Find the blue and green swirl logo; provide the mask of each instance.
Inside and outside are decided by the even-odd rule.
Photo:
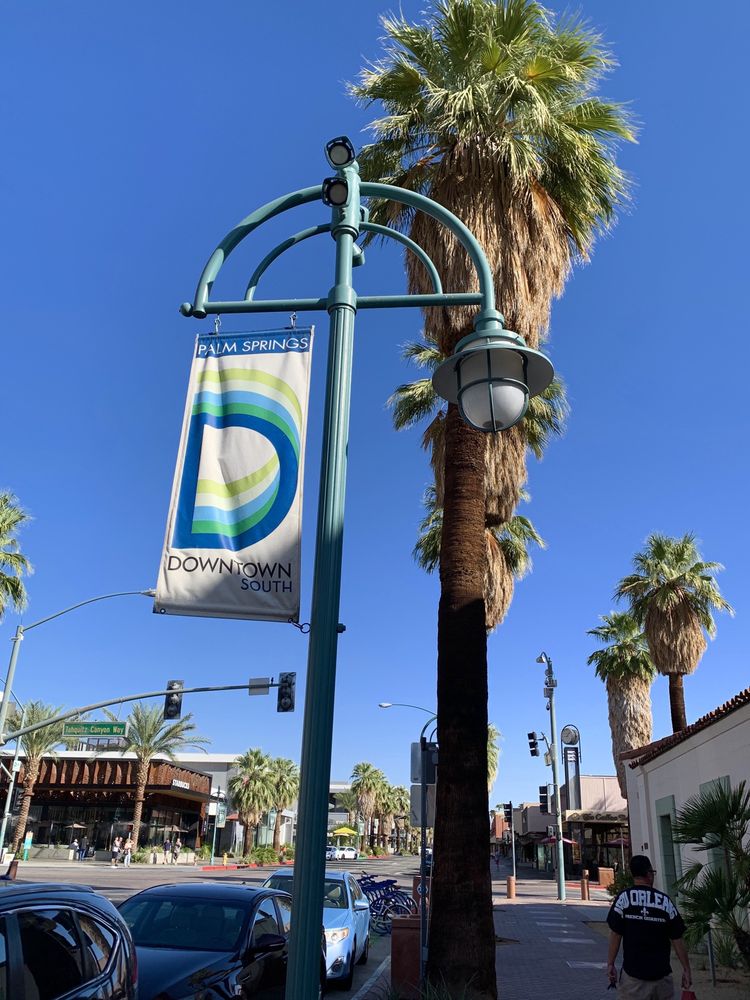
[[[302,411],[298,397],[285,381],[265,371],[245,366],[205,368],[200,374],[193,401],[172,547],[241,550],[265,538],[280,525],[288,513],[296,496],[299,472]],[[256,466],[232,481],[217,477],[199,478],[204,436],[231,428],[242,428],[259,434],[267,442],[263,448],[242,448],[242,456],[256,454]],[[221,469],[222,460],[215,457],[211,467]],[[231,464],[236,469],[237,459],[235,455]]]

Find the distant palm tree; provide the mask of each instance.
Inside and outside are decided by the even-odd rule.
[[[393,786],[392,790],[394,810],[394,818],[396,829],[396,850],[401,850],[401,834],[403,833],[405,842],[407,835],[407,831],[410,824],[410,794],[408,789],[404,786]]]
[[[272,800],[272,804],[276,812],[273,836],[273,849],[278,852],[281,846],[280,837],[283,809],[287,808],[294,803],[298,796],[299,790],[299,768],[293,760],[282,758],[272,758],[270,764],[270,776]]]
[[[155,706],[150,707],[138,701],[132,708],[128,717],[128,733],[123,739],[123,753],[133,753],[136,758],[136,790],[133,814],[133,829],[132,836],[136,848],[139,841],[143,807],[151,762],[156,759],[176,760],[176,754],[188,748],[204,749],[211,740],[195,734],[196,727],[190,714],[175,722],[165,721],[161,707]],[[108,718],[117,719],[113,713],[107,711]]]
[[[391,832],[394,826],[394,817],[396,810],[396,806],[393,792],[393,788],[385,779],[378,792],[377,803],[377,811],[379,822],[379,838],[381,846],[387,850],[389,843]]]
[[[702,561],[694,535],[690,532],[681,537],[670,537],[655,533],[647,538],[643,551],[636,554],[633,560],[634,572],[621,580],[615,592],[616,598],[628,600],[633,617],[644,630],[653,662],[659,673],[668,676],[673,733],[687,728],[683,677],[694,672],[707,646],[704,631],[713,638],[716,629],[712,611],[717,610],[734,613],[728,602],[721,597],[714,575],[723,568],[719,563]]]
[[[530,571],[532,564],[528,546],[533,543],[544,549],[546,545],[529,518],[515,514],[507,524],[486,527],[485,610],[486,628],[489,632],[502,623],[511,603],[515,580],[520,580]],[[438,506],[435,486],[429,486],[425,492],[423,499],[426,514],[420,524],[420,535],[413,551],[414,558],[421,567],[431,574],[439,565],[443,517],[443,509]],[[529,499],[527,492],[523,490],[521,496],[525,501]]]
[[[23,795],[20,810],[13,837],[12,851],[17,855],[20,844],[25,836],[30,808],[42,761],[45,756],[55,756],[55,751],[63,742],[63,723],[59,722],[20,737],[21,753],[24,759]],[[25,704],[24,726],[34,725],[59,715],[62,709],[39,701],[32,701]],[[21,711],[14,706],[11,715],[11,728],[17,729],[21,728]]]
[[[33,571],[30,562],[19,550],[19,545],[15,536],[17,532],[31,518],[20,507],[15,496],[8,492],[0,492],[0,621],[9,603],[18,612],[23,610],[27,603],[27,593],[21,578],[22,574],[29,574]]]
[[[370,830],[377,803],[378,794],[385,780],[383,772],[368,762],[360,762],[354,766],[351,776],[351,789],[357,797],[359,811],[363,817],[365,831],[361,839],[360,850],[364,851],[370,834]]]
[[[488,724],[488,791],[490,791],[496,779],[498,771],[500,754],[499,743],[501,736],[500,730],[491,723]]]
[[[337,807],[347,812],[347,823],[350,827],[354,827],[356,823],[359,806],[357,796],[352,790],[336,793],[336,801]]]
[[[624,762],[620,758],[621,753],[648,744],[652,740],[653,725],[650,689],[656,673],[644,632],[629,613],[614,612],[600,617],[603,624],[587,632],[605,646],[588,656],[587,664],[595,666],[595,673],[606,685],[613,757],[622,796],[627,798]]]
[[[270,757],[258,748],[250,748],[235,760],[237,771],[228,781],[228,790],[245,830],[245,853],[252,849],[256,829],[264,812],[268,811],[273,806],[272,766]]]

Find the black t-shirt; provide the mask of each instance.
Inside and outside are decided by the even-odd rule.
[[[644,886],[635,886],[621,892],[612,904],[607,919],[610,929],[623,937],[623,969],[632,978],[648,981],[658,980],[671,973],[670,957],[671,941],[682,937],[686,926],[669,895]]]

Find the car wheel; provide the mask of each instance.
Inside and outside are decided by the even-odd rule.
[[[356,947],[356,940],[355,938],[352,950],[350,954],[347,971],[344,977],[338,981],[341,990],[346,991],[351,990],[353,984]]]
[[[358,965],[364,965],[367,963],[369,955],[369,933],[366,938],[365,945],[362,953],[360,957],[357,962]]]

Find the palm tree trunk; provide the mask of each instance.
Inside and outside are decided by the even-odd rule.
[[[13,839],[12,851],[17,857],[19,847],[25,836],[31,802],[33,798],[35,783],[37,779],[39,770],[39,764],[32,764],[27,773],[23,783],[24,793]]]
[[[133,828],[132,837],[134,844],[134,849],[138,848],[139,842],[141,821],[149,770],[149,761],[138,762],[136,780],[136,793],[133,814]]]
[[[450,405],[446,419],[445,491],[440,566],[441,592],[438,617],[438,668],[437,673],[438,737],[440,757],[434,838],[436,863],[432,894],[428,979],[436,986],[444,980],[448,988],[460,992],[469,982],[478,997],[496,999],[495,948],[490,874],[487,859],[489,852],[487,769],[487,661],[484,594],[485,547],[484,436],[464,423],[455,405]]]
[[[280,839],[282,820],[282,810],[277,808],[275,818],[273,837],[273,849],[278,853],[281,847]]]
[[[668,675],[669,681],[669,691],[671,718],[674,734],[687,728],[686,712],[685,707],[684,694],[683,675],[679,674],[671,673]]]

